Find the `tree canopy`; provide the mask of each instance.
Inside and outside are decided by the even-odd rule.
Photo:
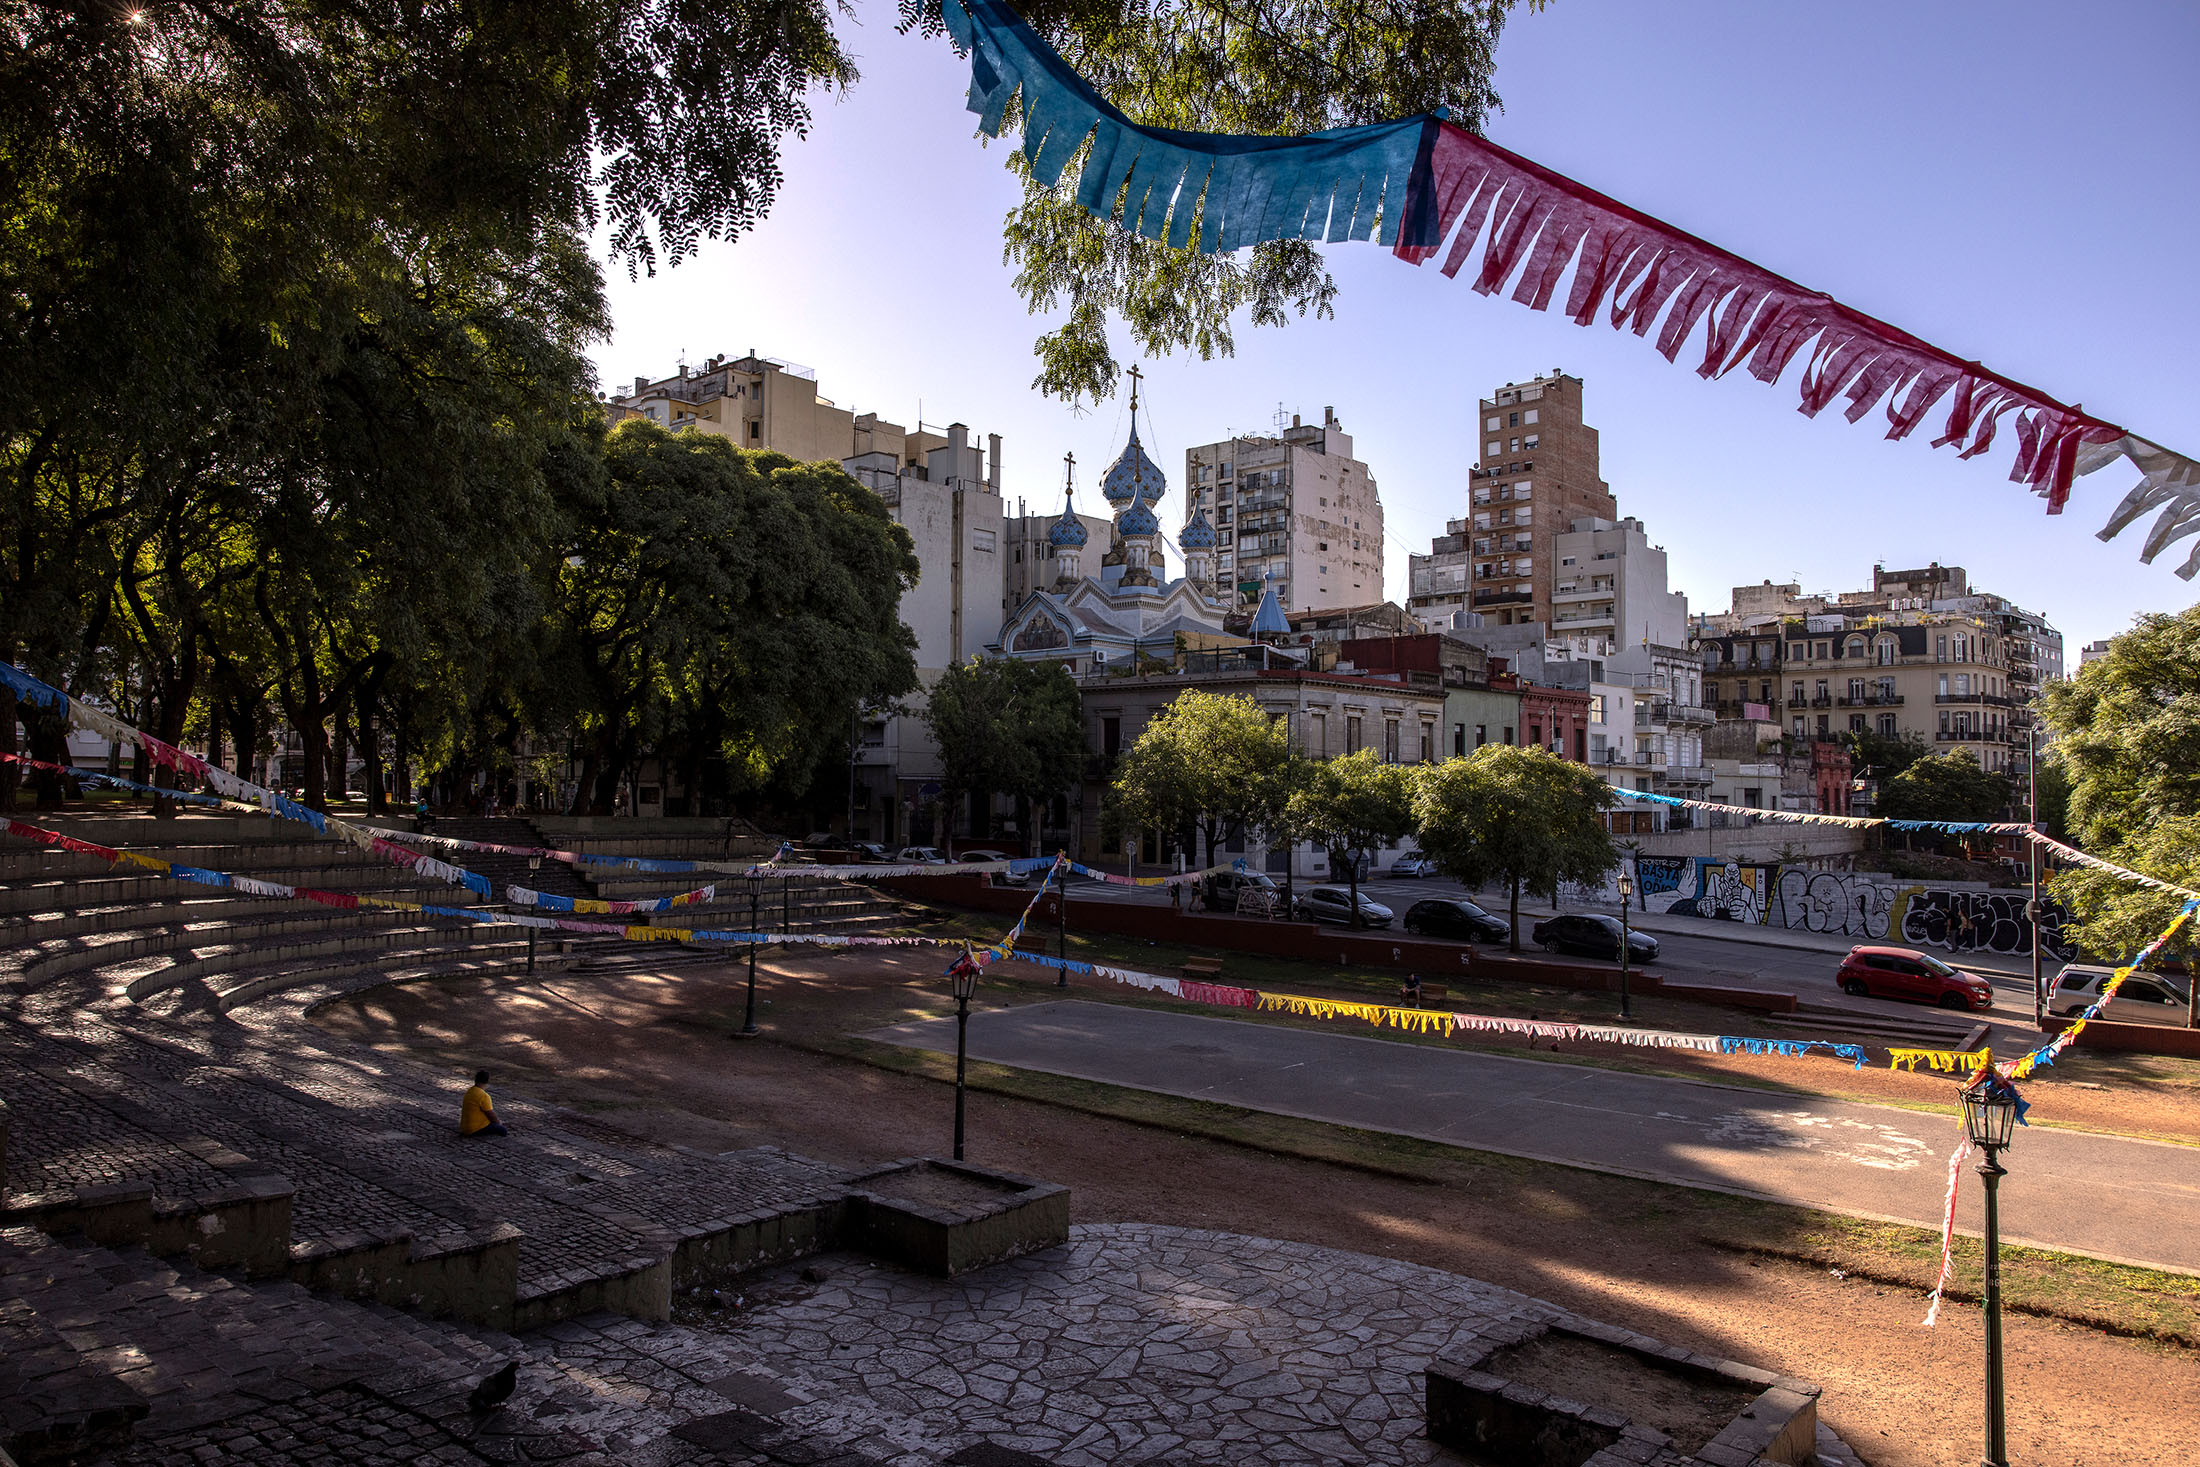
[[[1436,7],[1397,0],[1297,0],[1249,7],[1212,0],[1166,0],[1130,10],[1078,0],[1038,0],[1018,12],[1114,105],[1139,124],[1195,131],[1288,136],[1389,120],[1446,106],[1453,121],[1476,130],[1498,100],[1491,83],[1496,45],[1515,0],[1460,0]],[[1233,353],[1239,313],[1256,326],[1282,326],[1295,315],[1331,316],[1338,287],[1313,243],[1271,241],[1234,256],[1203,255],[1140,237],[1086,212],[1074,200],[1075,165],[1054,190],[1035,184],[1020,151],[1010,150],[1007,165],[1023,185],[1024,199],[1005,221],[1006,258],[1017,267],[1016,288],[1033,314],[1061,312],[1060,324],[1037,340],[1038,388],[1074,403],[1113,395],[1118,369],[1108,330],[1110,313],[1120,317],[1141,354],[1195,351],[1203,360]],[[938,31],[937,6],[928,0],[900,0],[904,25]]]
[[[1071,788],[1079,778],[1085,748],[1081,704],[1076,682],[1064,665],[1002,658],[972,660],[947,670],[932,687],[925,709],[925,722],[940,752],[943,788],[955,794],[1008,794],[1028,808]],[[1023,829],[1035,835],[1037,822],[1026,819]]]
[[[1413,829],[1412,784],[1406,767],[1383,762],[1372,748],[1363,748],[1347,755],[1307,763],[1290,794],[1285,824],[1292,840],[1315,843],[1326,851],[1332,875],[1343,869],[1352,896],[1352,925],[1359,926],[1358,889],[1363,859],[1381,845],[1393,843]]]
[[[2091,852],[2169,882],[2200,890],[2200,605],[2176,614],[2148,614],[2067,680],[2049,686],[2042,699],[2050,732],[2049,761],[2068,785],[2067,820],[2076,844]],[[2054,877],[2054,892],[2076,914],[2072,933],[2089,951],[2109,959],[2129,955],[2165,928],[2180,906],[2179,898],[2099,873],[2076,869]],[[2178,946],[2188,954],[2200,949],[2190,937]]]
[[[1619,864],[1618,849],[1601,815],[1617,802],[1609,786],[1589,770],[1539,748],[1491,744],[1421,771],[1413,804],[1420,848],[1444,873],[1472,889],[1496,881],[1508,890],[1514,952],[1520,950],[1519,900],[1523,890],[1554,900],[1561,882],[1595,883]]]
[[[1185,841],[1198,856],[1197,836],[1204,834],[1208,863],[1217,863],[1221,841],[1233,831],[1263,832],[1277,820],[1290,793],[1294,759],[1285,722],[1270,717],[1250,697],[1186,690],[1153,717],[1121,759],[1112,783],[1111,800],[1116,819],[1135,829],[1155,829]]]
[[[1959,749],[1946,755],[1926,756],[1911,762],[1901,773],[1881,783],[1874,809],[1876,815],[1892,819],[1965,822],[1996,821],[2006,818],[2015,791],[2008,775],[1984,770],[1972,750]]]

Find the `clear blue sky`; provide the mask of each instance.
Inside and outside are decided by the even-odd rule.
[[[2200,113],[2200,7],[2174,1],[1799,4],[1557,0],[1545,14],[1516,14],[1499,53],[1496,141],[1857,307],[2188,453],[2200,453]],[[1241,333],[1234,359],[1148,362],[1152,417],[1145,439],[1172,479],[1164,522],[1180,518],[1182,450],[1239,431],[1266,431],[1278,407],[1312,417],[1333,405],[1377,479],[1387,511],[1387,594],[1403,601],[1407,558],[1462,509],[1477,396],[1557,366],[1581,376],[1621,511],[1642,518],[1694,609],[1721,609],[1735,583],[1798,578],[1809,591],[1867,585],[1872,565],[1965,564],[1976,584],[2048,613],[2075,647],[2123,629],[2136,613],[2190,606],[2200,591],[2170,573],[2186,549],[2138,564],[2144,522],[2106,545],[2093,536],[2134,476],[2115,468],[2083,481],[2061,518],[2006,478],[2012,437],[1972,462],[1829,412],[1804,420],[1790,382],[1703,381],[1634,338],[1491,298],[1365,244],[1328,247],[1341,288],[1335,320]],[[785,191],[764,227],[649,279],[611,279],[615,337],[594,354],[606,384],[749,348],[816,367],[822,394],[859,411],[1003,434],[1007,493],[1056,504],[1064,451],[1075,450],[1086,495],[1122,438],[1121,398],[1081,417],[1033,390],[1032,340],[1051,324],[1025,315],[1001,259],[1000,220],[1016,197],[998,143],[981,147],[961,103],[968,75],[944,42],[894,34],[889,4],[861,0],[850,36],[864,77],[843,99],[820,98],[811,137],[787,146]]]

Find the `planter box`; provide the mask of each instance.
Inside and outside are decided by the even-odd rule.
[[[971,1165],[931,1158],[907,1158],[856,1176],[848,1185],[848,1241],[861,1249],[934,1275],[951,1276],[1068,1241],[1069,1192],[1061,1186]]]

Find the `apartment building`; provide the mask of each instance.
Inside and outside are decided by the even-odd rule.
[[[1280,607],[1293,610],[1321,610],[1376,602],[1383,595],[1384,513],[1376,483],[1330,406],[1319,425],[1304,425],[1295,414],[1291,426],[1272,437],[1241,436],[1186,451],[1186,524],[1202,513],[1217,534],[1213,574],[1226,606],[1245,607],[1257,604],[1264,590],[1273,589]]]
[[[1601,476],[1598,432],[1583,421],[1583,382],[1557,370],[1524,384],[1508,383],[1477,404],[1479,458],[1468,475],[1466,515],[1447,522],[1446,534],[1433,541],[1430,555],[1410,558],[1409,606],[1432,624],[1449,625],[1454,611],[1474,611],[1499,626],[1555,621],[1555,590],[1562,577],[1553,541],[1584,519],[1617,522],[1617,502]]]
[[[614,422],[626,416],[644,417],[672,430],[691,429],[725,436],[744,448],[775,451],[804,462],[886,454],[902,469],[924,468],[930,452],[947,444],[945,436],[920,429],[913,431],[869,413],[858,414],[818,395],[815,371],[799,364],[754,353],[741,357],[713,356],[697,371],[683,364],[673,376],[663,379],[635,378],[632,392],[611,397],[607,404]],[[990,441],[992,453],[998,456],[999,438]]]
[[[1770,722],[1794,739],[1822,739],[1853,731],[1893,738],[1914,736],[1938,753],[1969,747],[1985,769],[2024,775],[2035,698],[2046,682],[2062,675],[2062,637],[2044,618],[1998,596],[1973,589],[1963,568],[1936,564],[1913,570],[1874,569],[1871,589],[1805,598],[1793,583],[1737,588],[1731,611],[1699,619],[1697,641],[1709,701],[1718,718]]]

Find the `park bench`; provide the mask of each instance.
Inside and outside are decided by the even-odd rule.
[[[1222,969],[1222,959],[1210,957],[1195,957],[1186,959],[1181,968],[1181,976],[1187,979],[1210,982],[1220,979]]]

